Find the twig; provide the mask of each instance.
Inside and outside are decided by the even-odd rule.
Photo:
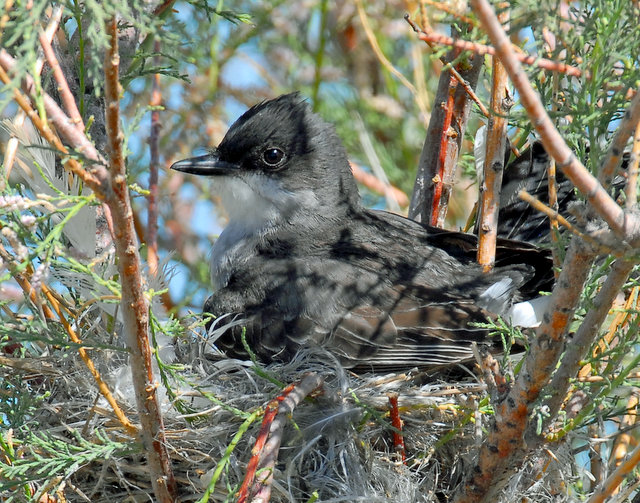
[[[483,169],[484,175],[480,191],[477,261],[486,273],[494,267],[497,236],[499,207],[506,145],[507,116],[513,103],[508,90],[508,80],[507,73],[497,57],[493,55],[492,68],[491,115],[488,122],[486,141],[486,152]],[[508,10],[504,10],[499,21],[503,24],[509,21]]]
[[[457,72],[465,83],[464,87],[452,75],[448,61],[455,61],[459,53],[458,49],[451,49],[444,60],[445,65],[440,76],[437,90],[424,144],[420,158],[409,209],[409,217],[422,222],[442,225],[446,216],[448,202],[455,173],[456,163],[464,135],[471,107],[471,103],[467,89],[475,88],[484,59],[476,54],[469,60],[462,61],[457,64]]]
[[[559,212],[558,195],[557,172],[555,159],[551,158],[549,164],[547,172],[548,196],[549,207],[553,210]],[[552,257],[554,265],[554,274],[557,280],[561,263],[559,249],[559,227],[557,217],[549,218]],[[553,73],[553,98],[552,111],[556,112],[558,109],[558,91],[560,79],[559,74]]]
[[[24,273],[20,273],[12,269],[14,262],[13,258],[10,254],[0,242],[0,257],[5,263],[9,265],[12,276],[18,284],[24,293],[35,306],[42,310],[41,316],[43,316],[45,320],[51,320],[55,319],[54,313],[47,305],[43,305],[38,298],[36,291],[33,287]]]
[[[473,343],[472,347],[475,358],[481,370],[490,395],[494,401],[498,400],[506,394],[509,390],[509,384],[501,370],[498,362],[486,347]]]
[[[552,123],[538,95],[534,90],[520,64],[517,56],[512,49],[508,36],[502,28],[487,0],[472,0],[472,4],[484,27],[491,39],[499,56],[520,96],[522,103],[541,138],[546,151],[556,160],[557,165],[571,181],[585,196],[590,204],[609,225],[612,231],[617,235],[633,241],[639,229],[638,219],[624,212],[610,196],[607,192],[576,157]]]
[[[549,411],[550,417],[554,418],[561,407],[570,385],[570,379],[578,373],[581,363],[592,344],[609,311],[611,305],[635,264],[627,261],[618,260],[614,264],[602,287],[594,299],[592,307],[587,312],[580,326],[572,338],[572,343],[567,346],[561,364],[556,371],[547,389],[550,396],[546,402]],[[535,431],[535,427],[530,425],[526,437],[532,445],[542,441]]]
[[[392,434],[393,440],[393,445],[395,450],[400,456],[402,464],[406,464],[406,453],[404,439],[402,432],[402,421],[399,414],[398,401],[398,393],[390,393],[388,396],[390,407],[390,412],[391,424],[393,428]]]
[[[640,93],[636,93],[624,114],[622,119],[618,125],[605,159],[599,170],[598,179],[605,188],[609,187],[614,177],[629,137],[634,134],[640,123]]]
[[[601,243],[588,234],[584,233],[568,221],[556,210],[550,208],[525,190],[521,190],[518,195],[521,199],[529,204],[538,211],[544,214],[551,219],[555,219],[558,223],[566,228],[573,234],[578,236],[597,250],[612,254],[616,256],[622,256],[623,252],[620,250],[616,250],[606,247]]]
[[[447,4],[431,0],[420,0],[421,7],[426,4],[436,8],[438,10],[442,11],[451,15],[463,22],[470,25],[475,25],[476,23],[473,19],[458,12]]]
[[[129,420],[118,404],[96,367],[89,355],[86,348],[79,346],[78,351],[81,358],[95,380],[100,392],[112,408],[117,418],[127,431],[130,434],[137,436],[139,431]],[[61,324],[62,324],[70,339],[79,345],[83,344],[62,312],[59,304],[55,299],[48,287],[42,284],[42,291],[49,300],[55,311]]]
[[[117,22],[114,16],[107,24],[106,29],[110,39],[110,46],[105,55],[105,109],[112,194],[106,200],[111,210],[115,232],[114,241],[118,258],[118,266],[121,279],[122,295],[121,308],[130,356],[130,365],[141,425],[141,435],[147,458],[150,477],[156,498],[163,503],[174,501],[177,487],[171,467],[166,443],[164,427],[156,392],[157,386],[154,382],[149,341],[149,322],[148,307],[143,288],[140,263],[128,189],[123,151],[123,136],[120,129],[119,98],[120,92],[118,38]]]
[[[616,469],[591,496],[586,503],[603,503],[609,499],[624,479],[628,475],[640,464],[640,445],[638,445],[632,452],[626,460],[619,465]]]
[[[42,122],[39,116],[27,99],[19,90],[14,88],[13,92],[15,101],[25,112],[44,139],[63,154],[70,153],[57,136],[46,123]],[[96,176],[97,172],[91,173],[87,172],[74,158],[68,158],[62,162],[72,173],[76,175],[89,187],[99,195],[102,193],[102,181]],[[0,49],[0,80],[6,84],[10,84],[11,80],[4,68],[13,68],[15,61],[2,49]],[[53,118],[50,112],[54,111],[57,118],[62,118],[56,114],[54,110],[46,105],[56,104],[52,99],[47,100],[45,95],[45,108],[53,122]],[[58,109],[62,117],[63,124],[67,118],[62,111]]]
[[[58,87],[57,88],[64,107],[70,118],[77,128],[84,132],[84,124],[74,98],[51,45],[51,41],[47,36],[45,32],[41,30],[39,34],[39,40],[45,56],[49,64],[53,71],[53,75]],[[62,8],[58,7],[57,15],[61,16],[62,12]]]
[[[640,121],[636,127],[630,159],[627,172],[627,181],[625,189],[626,200],[625,204],[627,209],[633,209],[637,207],[638,190],[637,186],[640,160]]]
[[[418,35],[419,39],[425,42],[449,46],[462,50],[470,51],[480,55],[494,55],[500,51],[494,41],[494,47],[473,42],[457,39],[435,32],[428,33],[419,28],[416,24],[410,21],[407,15],[404,15]],[[562,63],[535,56],[519,54],[514,53],[514,57],[519,61],[530,66],[536,66],[543,69],[554,71],[577,77],[582,76],[582,71],[575,67]]]
[[[159,140],[161,127],[160,120],[160,112],[157,108],[162,104],[162,95],[160,89],[160,75],[157,73],[153,75],[151,93],[150,106],[154,108],[151,112],[151,129],[149,141],[150,148],[149,177],[148,213],[147,226],[147,259],[150,273],[155,276],[158,272],[158,247],[157,243],[158,209],[157,203],[158,195],[159,149]],[[158,39],[154,43],[154,49],[157,54],[160,50],[160,45]]]
[[[439,59],[442,63],[444,65],[441,71],[449,71],[452,75],[464,89],[470,99],[475,102],[483,115],[488,118],[490,116],[490,112],[477,95],[474,90],[459,72],[452,66],[450,62],[446,60],[445,56],[440,56]],[[407,22],[417,33],[420,29],[410,18],[407,13],[404,17]],[[429,47],[433,48],[433,44],[426,42]]]
[[[619,428],[622,432],[615,439],[612,449],[612,466],[618,466],[623,462],[629,451],[629,448],[633,441],[633,438],[627,431],[635,427],[638,415],[639,395],[638,390],[632,391],[628,399],[626,408],[627,412],[623,417]]]
[[[298,383],[291,384],[275,399],[267,405],[260,432],[252,449],[252,457],[249,462],[243,483],[237,497],[237,502],[266,503],[270,497],[273,475],[284,428],[288,421],[288,417],[302,400],[311,393],[322,386],[324,380],[321,376],[312,373],[307,375]]]
[[[597,345],[594,349],[592,355],[595,358],[608,350],[610,345],[616,336],[619,329],[628,322],[631,312],[635,311],[635,305],[638,300],[638,295],[639,287],[634,287],[628,296],[623,309],[615,313],[613,319],[610,323],[607,331],[602,338],[600,338]],[[578,377],[584,377],[592,374],[592,365],[588,363],[578,371]],[[601,374],[603,369],[599,369]],[[606,365],[603,362],[602,366]]]

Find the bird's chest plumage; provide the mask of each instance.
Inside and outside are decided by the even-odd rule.
[[[249,232],[243,225],[235,224],[230,224],[225,229],[214,244],[211,254],[211,278],[215,289],[218,290],[226,287],[235,270],[241,269],[250,259],[256,255],[256,248],[262,237],[260,234]]]

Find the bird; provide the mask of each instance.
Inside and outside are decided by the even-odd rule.
[[[213,293],[205,302],[204,312],[212,316],[208,332],[227,357],[247,359],[251,353],[264,362],[287,361],[306,347],[319,347],[333,355],[345,369],[376,372],[445,366],[473,358],[473,342],[494,345],[482,324],[501,315],[516,325],[533,326],[540,321],[532,316],[540,290],[548,289],[553,267],[548,253],[526,243],[499,240],[495,268],[486,274],[475,262],[475,236],[433,228],[393,213],[363,207],[344,147],[333,126],[322,119],[299,93],[290,93],[252,106],[233,123],[219,145],[207,154],[174,162],[172,170],[211,178],[211,190],[218,195],[228,215],[228,223],[213,245],[210,258]]]

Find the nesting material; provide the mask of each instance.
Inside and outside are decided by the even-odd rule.
[[[256,369],[253,363],[204,355],[202,347],[194,343],[180,346],[171,377],[168,368],[162,369],[171,390],[161,387],[161,398],[172,464],[179,488],[180,501],[198,501],[216,477],[217,483],[209,495],[209,501],[233,501],[243,480],[261,422],[263,408],[282,391],[282,386],[294,383],[313,372],[325,383],[319,391],[298,403],[285,424],[270,489],[272,502],[343,501],[445,502],[467,471],[473,469],[475,448],[483,441],[483,430],[492,416],[483,383],[467,368],[429,375],[416,371],[385,375],[356,375],[345,370],[326,352],[308,351],[287,364],[273,364]],[[44,376],[40,384],[52,391],[49,403],[38,412],[42,432],[73,441],[72,429],[91,442],[100,443],[100,434],[124,446],[112,455],[77,467],[63,480],[56,480],[58,490],[62,489],[68,501],[151,501],[153,496],[141,449],[119,426],[80,360],[71,357],[56,376]],[[544,452],[514,477],[504,501],[515,501],[514,493],[536,502],[571,500],[566,494],[567,481],[573,476],[573,457],[556,453],[557,461]],[[129,417],[135,420],[135,406],[121,352],[117,357],[105,360],[101,370],[109,379]],[[389,410],[389,394],[397,394],[406,458],[405,465],[394,443]]]

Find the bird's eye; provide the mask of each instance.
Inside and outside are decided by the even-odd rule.
[[[285,154],[281,149],[277,148],[267,148],[263,153],[263,159],[266,164],[273,167],[278,165],[284,160]]]

